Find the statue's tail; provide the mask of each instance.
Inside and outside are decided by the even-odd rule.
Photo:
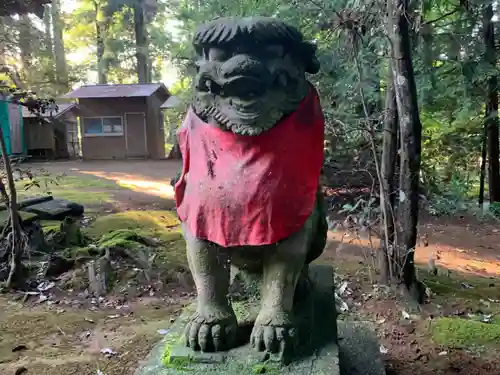
[[[324,195],[322,191],[321,186],[319,186],[316,196],[316,201],[315,208],[313,214],[313,233],[310,244],[306,264],[310,263],[319,257],[323,252],[327,242],[328,224],[326,219],[327,211],[325,203]]]

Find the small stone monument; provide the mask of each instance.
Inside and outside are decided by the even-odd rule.
[[[198,56],[194,100],[177,135],[183,159],[183,170],[175,186],[177,210],[182,223],[190,269],[197,289],[197,301],[181,315],[138,370],[136,375],[211,374],[334,374],[384,375],[376,342],[363,327],[345,325],[336,320],[332,266],[310,265],[324,250],[328,229],[319,180],[323,162],[324,118],[316,90],[306,78],[306,73],[314,74],[320,71],[315,46],[305,40],[298,30],[274,18],[252,17],[248,18],[220,18],[199,27],[195,34],[193,43]]]

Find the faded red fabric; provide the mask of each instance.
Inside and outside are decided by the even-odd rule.
[[[324,119],[317,92],[312,87],[309,95],[301,102],[296,112],[285,117],[271,129],[256,136],[241,136],[204,122],[190,109],[177,135],[183,159],[182,175],[175,187],[176,202],[178,215],[193,235],[225,247],[248,245],[265,245],[275,243],[288,237],[302,227],[314,208],[319,179],[323,161]]]

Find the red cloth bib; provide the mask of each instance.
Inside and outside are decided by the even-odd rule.
[[[183,159],[182,175],[175,187],[176,202],[178,215],[190,232],[198,238],[210,241],[224,247],[273,244],[290,236],[302,227],[314,208],[323,160],[324,120],[317,92],[313,87],[295,112],[285,117],[271,129],[256,136],[245,136],[235,134],[204,122],[190,108],[177,135]]]

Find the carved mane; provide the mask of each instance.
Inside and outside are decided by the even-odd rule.
[[[193,43],[197,53],[201,54],[203,49],[218,46],[230,47],[236,45],[243,45],[248,43],[267,44],[281,44],[292,54],[298,59],[303,61],[307,72],[313,74],[319,71],[319,62],[316,57],[316,47],[314,44],[304,41],[303,35],[294,27],[274,18],[266,17],[248,17],[244,18],[230,17],[222,17],[213,20],[198,27],[195,32]]]

